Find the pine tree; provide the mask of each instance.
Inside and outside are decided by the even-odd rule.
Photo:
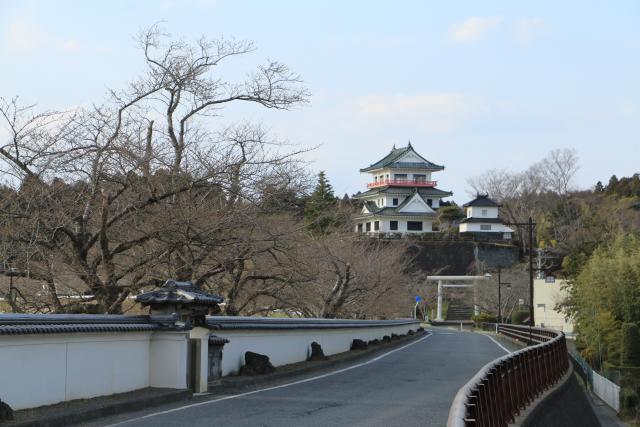
[[[595,186],[594,192],[595,191],[596,193],[600,193],[604,192],[604,187],[601,181],[598,181]]]
[[[606,188],[607,193],[611,194],[615,193],[619,182],[617,177],[615,176],[617,175],[612,175]]]
[[[318,175],[318,181],[314,190],[305,203],[305,219],[313,231],[326,232],[329,226],[335,222],[335,217],[333,209],[335,207],[337,200],[334,194],[333,189],[326,176],[325,172],[321,171]]]

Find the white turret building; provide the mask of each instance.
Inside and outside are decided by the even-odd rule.
[[[495,239],[510,240],[513,236],[514,230],[505,225],[503,220],[499,216],[499,209],[500,205],[486,195],[478,195],[475,199],[462,206],[466,209],[466,218],[460,221],[459,228],[459,233],[470,235],[484,239]]]
[[[417,153],[410,143],[405,147],[398,149],[394,146],[390,153],[382,159],[366,168],[361,169],[360,172],[370,174],[371,178],[366,192],[356,194],[354,198],[364,201],[361,214],[355,217],[355,232],[375,234],[388,233],[421,233],[433,231],[433,223],[436,218],[441,199],[452,195],[451,192],[437,189],[437,182],[433,180],[432,174],[444,170],[444,166],[434,164]]]

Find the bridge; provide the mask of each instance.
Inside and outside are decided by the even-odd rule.
[[[217,396],[209,400],[177,407],[170,406],[112,418],[93,425],[151,426],[210,426],[214,419],[217,425],[238,426],[442,426],[446,424],[452,400],[459,388],[475,375],[477,371],[489,362],[506,354],[505,349],[487,336],[475,333],[435,329],[426,336],[364,361],[256,390],[231,395]]]
[[[209,426],[214,419],[216,425],[241,426],[404,426],[507,426],[537,398],[564,378],[569,371],[564,336],[560,333],[534,328],[500,325],[495,328],[502,334],[533,345],[513,351],[515,347],[485,334],[434,328],[423,337],[363,361],[244,392],[214,396],[195,403],[172,405],[104,419],[86,426]],[[585,417],[576,424],[588,426],[589,418]]]

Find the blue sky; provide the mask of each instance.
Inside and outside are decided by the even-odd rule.
[[[440,188],[454,191],[454,201],[467,201],[467,178],[493,168],[522,170],[554,148],[576,148],[581,160],[576,184],[585,188],[612,175],[627,176],[640,171],[640,2],[636,0],[608,2],[602,1],[301,1],[150,0],[144,1],[22,1],[0,0],[0,97],[18,96],[43,108],[62,109],[99,102],[108,87],[121,87],[144,68],[133,39],[138,30],[159,21],[173,36],[191,39],[222,36],[254,40],[258,50],[229,69],[238,70],[269,58],[280,60],[301,74],[313,96],[310,104],[291,112],[264,111],[256,107],[228,111],[228,121],[243,117],[262,122],[281,138],[303,146],[320,146],[306,156],[314,170],[326,170],[338,194],[363,190],[368,179],[357,171],[386,154],[393,144],[404,145],[409,140],[423,156],[436,163],[445,164],[446,170],[436,175]]]

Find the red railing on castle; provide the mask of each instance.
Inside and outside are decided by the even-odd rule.
[[[390,185],[397,186],[422,187],[437,187],[437,181],[415,180],[389,179],[381,180],[371,183],[367,184],[367,188],[373,188]]]
[[[504,356],[487,364],[466,384],[457,393],[450,410],[447,426],[452,427],[474,426],[505,427],[541,394],[559,381],[567,371],[569,364],[564,334],[560,332],[526,326],[520,326],[500,324],[495,327],[497,332],[524,342],[530,346]]]

